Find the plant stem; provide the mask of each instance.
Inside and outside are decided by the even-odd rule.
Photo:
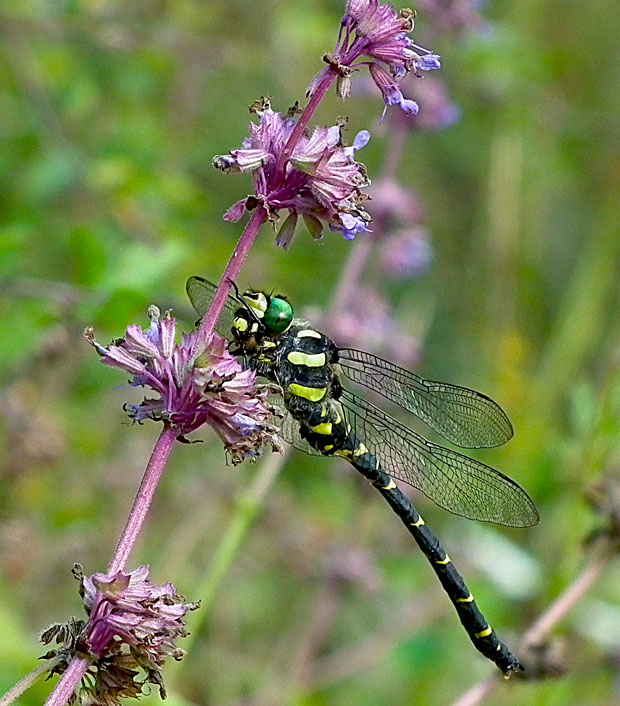
[[[177,431],[170,427],[164,427],[155,445],[148,463],[121,536],[108,567],[108,573],[113,574],[123,570],[144,523],[171,450],[177,436]],[[64,706],[68,701],[88,668],[90,661],[84,657],[76,656],[70,663],[47,701],[45,706]]]
[[[17,699],[39,679],[49,671],[52,665],[52,663],[47,659],[46,662],[35,668],[8,691],[4,695],[0,700],[0,706],[9,706],[14,703]]]
[[[374,246],[374,242],[367,236],[356,241],[352,246],[352,251],[346,262],[339,282],[333,298],[333,303],[331,307],[331,314],[328,315],[328,319],[340,316],[345,309],[350,305],[354,298],[355,292]]]
[[[527,648],[541,643],[553,629],[577,604],[594,585],[609,562],[616,554],[615,548],[608,547],[605,551],[591,561],[571,584],[556,599],[525,633],[521,642],[522,648]]]
[[[285,168],[293,153],[295,147],[302,136],[312,116],[331,85],[337,76],[336,69],[328,72],[319,84],[299,118],[285,146],[278,159],[273,175],[273,184],[279,184],[283,177]]]
[[[45,706],[65,706],[73,695],[82,678],[90,666],[90,660],[83,656],[76,656],[69,664],[66,670],[45,703]]]
[[[226,529],[212,557],[204,579],[192,593],[200,598],[201,609],[190,626],[191,634],[184,642],[183,648],[189,652],[192,643],[200,633],[221,583],[237,556],[241,545],[252,523],[260,512],[265,500],[287,459],[289,452],[287,451],[282,454],[273,454],[263,461],[249,488],[237,499],[237,509]]]
[[[108,573],[113,574],[123,570],[140,532],[145,520],[158,484],[164,469],[169,455],[178,433],[174,428],[164,427],[155,445],[150,458],[120,539],[108,567]]]
[[[260,205],[253,212],[231,256],[223,274],[209,308],[202,320],[197,334],[195,347],[209,339],[216,325],[224,306],[230,290],[232,281],[236,280],[241,270],[242,266],[259,231],[266,218],[266,211]]]
[[[236,280],[241,270],[243,264],[260,229],[267,217],[265,209],[260,206],[255,209],[242,234],[221,278],[211,304],[200,325],[196,339],[196,346],[206,341],[214,330],[225,303],[231,287],[231,282]],[[270,190],[283,178],[286,165],[317,107],[336,77],[336,72],[330,71],[323,79],[300,116],[279,158],[271,181]]]

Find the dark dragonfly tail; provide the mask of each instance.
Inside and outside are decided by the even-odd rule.
[[[375,457],[369,453],[365,453],[356,459],[354,455],[348,459],[355,468],[366,477],[383,496],[393,510],[397,514],[429,561],[455,608],[461,622],[475,646],[482,654],[496,664],[505,675],[524,669],[518,659],[500,639],[489,625],[478,607],[463,578],[454,566],[437,538],[427,526],[408,498],[401,492],[392,478],[381,469]]]

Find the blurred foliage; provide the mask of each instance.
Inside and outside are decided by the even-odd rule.
[[[0,488],[0,693],[34,667],[39,631],[81,609],[70,567],[79,560],[90,573],[106,567],[158,430],[155,425],[131,428],[120,407],[130,393],[115,373],[102,367],[81,337],[82,327],[92,322],[101,341],[120,335],[128,323],[144,322],[148,303],[174,309],[189,329],[194,317],[184,296],[184,281],[194,273],[218,279],[241,229],[220,219],[227,207],[250,191],[250,179],[213,171],[210,158],[240,144],[247,131],[250,101],[266,93],[282,111],[298,99],[333,43],[344,3],[334,0],[201,1],[5,0],[0,5],[0,373],[2,476]],[[485,7],[488,26],[460,41],[435,30],[432,48],[443,56],[442,76],[462,111],[462,122],[441,133],[413,132],[404,149],[399,178],[421,194],[436,256],[430,272],[413,281],[384,283],[403,323],[427,311],[420,373],[484,390],[503,404],[518,430],[510,445],[480,455],[525,486],[539,505],[541,525],[523,532],[473,524],[418,502],[470,584],[485,614],[506,640],[517,637],[578,572],[588,558],[583,541],[599,522],[584,499],[584,490],[603,477],[620,475],[620,85],[619,2],[506,0]],[[290,704],[320,706],[448,703],[492,669],[469,643],[435,578],[399,523],[344,463],[291,455],[218,592],[184,662],[169,671],[169,704]],[[204,443],[176,449],[133,561],[150,564],[160,582],[170,580],[192,600],[208,573],[212,556],[258,466],[226,467],[223,450],[208,434]],[[591,593],[557,630],[569,642],[567,674],[557,681],[506,684],[500,695],[505,706],[617,703],[620,656],[620,566],[613,562]],[[330,234],[319,244],[299,233],[289,253],[279,252],[266,228],[247,262],[243,282],[287,292],[298,307],[326,307],[352,245]],[[343,108],[332,95],[321,109],[319,121],[347,112],[353,130],[369,128],[374,136],[363,156],[372,176],[380,173],[391,123],[379,124],[382,105],[378,95],[356,95]],[[51,686],[46,682],[22,697],[24,706],[42,703]],[[418,37],[433,30],[420,15]]]

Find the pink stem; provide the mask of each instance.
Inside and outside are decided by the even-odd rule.
[[[149,510],[153,497],[169,456],[170,452],[178,434],[178,430],[168,427],[164,427],[154,447],[132,507],[128,517],[122,534],[108,568],[108,574],[115,574],[123,569],[136,542]]]
[[[221,278],[211,304],[200,325],[196,339],[195,347],[209,339],[221,314],[231,287],[231,282],[237,279],[243,264],[260,229],[266,218],[266,211],[260,206],[255,209],[242,234]]]
[[[195,347],[208,340],[214,330],[223,309],[231,287],[231,282],[237,279],[243,264],[258,233],[266,218],[266,211],[260,206],[255,209],[242,234],[222,276],[208,310],[201,323],[196,338]],[[318,105],[337,76],[336,71],[329,71],[319,85],[298,120],[278,160],[273,176],[271,187],[283,178],[286,165]]]
[[[53,691],[45,702],[45,706],[65,706],[69,701],[90,665],[89,659],[81,656],[76,656],[69,664],[66,670],[56,685]]]
[[[278,159],[273,177],[273,184],[279,184],[284,175],[285,167],[292,155],[296,145],[303,134],[312,116],[331,85],[338,75],[335,69],[328,72],[319,84],[299,118],[285,146]]]

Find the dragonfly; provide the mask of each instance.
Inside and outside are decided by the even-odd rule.
[[[218,333],[229,340],[229,350],[246,366],[273,384],[278,392],[269,398],[276,412],[275,423],[282,439],[310,455],[343,457],[377,489],[408,530],[431,565],[475,647],[507,676],[524,667],[485,619],[464,580],[439,541],[395,481],[401,481],[421,491],[443,509],[464,517],[511,527],[529,527],[540,521],[535,505],[526,492],[506,475],[468,456],[429,441],[374,404],[350,390],[343,383],[350,381],[369,389],[411,413],[453,445],[468,448],[483,448],[501,445],[513,436],[513,427],[501,407],[486,395],[467,388],[429,380],[365,351],[337,346],[334,341],[302,318],[295,317],[291,303],[285,297],[251,289],[241,294],[233,282],[234,294],[229,295],[216,327]],[[186,289],[195,311],[203,317],[213,298],[217,285],[195,275],[188,280]]]

